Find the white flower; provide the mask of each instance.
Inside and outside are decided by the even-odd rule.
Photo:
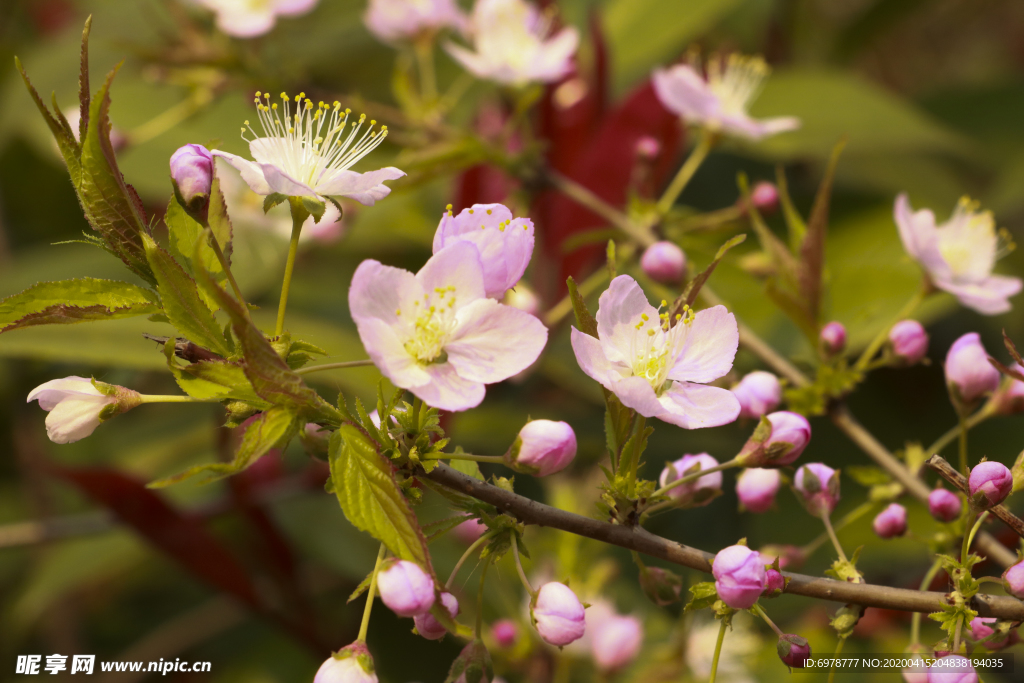
[[[61,379],[52,380],[37,387],[28,395],[27,402],[38,400],[40,407],[49,412],[46,418],[47,435],[53,442],[61,444],[73,443],[92,434],[102,421],[138,405],[140,396],[135,392],[118,386],[109,395],[100,391],[91,379],[72,376]]]
[[[658,98],[667,109],[691,123],[701,125],[712,131],[758,140],[766,136],[799,128],[799,119],[789,117],[755,120],[748,115],[748,107],[760,92],[761,84],[771,70],[760,57],[749,57],[733,54],[726,59],[714,58],[707,62],[707,78],[702,77],[691,65],[676,65],[668,69],[656,69],[653,75],[653,85]]]
[[[600,297],[597,318],[598,339],[572,328],[571,341],[578,362],[583,371],[616,395],[624,405],[647,417],[654,417],[687,429],[718,426],[736,420],[740,410],[740,403],[729,390],[704,385],[730,372],[738,346],[738,327],[734,316],[721,305],[695,313],[687,309],[684,316],[670,327],[667,313],[661,313],[649,304],[640,286],[629,276],[620,274]]]
[[[370,0],[364,19],[367,28],[381,40],[388,42],[415,38],[420,35],[449,27],[462,31],[466,28],[467,19],[454,0]]]
[[[226,34],[241,38],[250,38],[265,34],[274,27],[278,16],[296,16],[308,12],[317,4],[318,0],[198,0],[199,4],[216,13],[216,26]]]
[[[294,113],[288,95],[281,93],[282,106],[270,102],[270,95],[257,92],[256,105],[264,136],[257,136],[246,120],[242,138],[248,141],[253,161],[221,151],[212,152],[236,168],[252,190],[260,195],[278,194],[297,197],[333,198],[348,197],[369,206],[389,194],[390,190],[382,181],[404,177],[404,172],[393,166],[361,174],[348,169],[379,145],[387,135],[387,126],[375,131],[373,119],[364,130],[365,114],[356,121],[349,121],[351,111],[334,102],[333,107],[322,102],[315,106],[302,92],[296,99]],[[247,132],[254,137],[250,140],[244,136]]]
[[[472,17],[472,29],[475,52],[451,43],[446,44],[447,51],[468,70],[479,77],[510,85],[523,85],[532,81],[555,82],[570,72],[579,40],[578,32],[572,27],[565,28],[549,39],[549,23],[536,7],[522,0],[477,0]]]
[[[1008,298],[1022,291],[1021,278],[991,274],[1002,249],[1010,249],[1008,235],[997,231],[991,211],[978,211],[977,204],[963,197],[947,222],[937,227],[933,211],[925,209],[914,212],[905,193],[896,199],[894,215],[901,239],[908,254],[921,265],[935,286],[956,296],[963,305],[986,315],[1000,314],[1011,309]],[[1001,237],[1008,242],[1001,245]]]
[[[349,305],[363,344],[374,363],[396,386],[407,389],[430,405],[452,412],[476,407],[486,395],[484,385],[501,381],[522,371],[537,359],[546,342],[548,331],[536,317],[485,297],[483,268],[477,247],[467,242],[457,242],[433,255],[417,274],[367,259],[356,270],[349,292]]]

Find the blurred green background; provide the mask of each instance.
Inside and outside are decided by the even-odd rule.
[[[0,337],[0,657],[0,680],[12,679],[17,654],[96,654],[99,659],[212,661],[211,674],[171,674],[168,681],[308,681],[328,651],[353,639],[363,604],[344,600],[372,566],[376,542],[347,526],[334,498],[320,489],[324,474],[296,445],[241,484],[182,485],[161,492],[190,519],[202,519],[274,604],[283,604],[301,628],[249,613],[67,483],[58,468],[108,468],[148,481],[218,457],[219,407],[146,405],[74,445],[58,446],[45,440],[44,412],[23,400],[32,388],[52,378],[82,374],[150,393],[176,393],[157,347],[140,333],[168,334],[165,324],[129,320],[13,331]],[[566,22],[582,27],[597,15],[608,43],[612,98],[618,98],[692,46],[764,54],[776,69],[753,109],[756,115],[796,115],[804,121],[800,131],[753,146],[730,144],[711,156],[680,201],[702,211],[735,203],[737,171],[772,180],[774,163],[785,163],[797,204],[806,215],[830,148],[844,135],[849,143],[839,165],[828,244],[828,316],[847,325],[854,348],[866,342],[916,290],[919,271],[902,251],[891,216],[892,201],[901,190],[944,219],[964,193],[981,201],[1022,242],[1024,238],[1024,4],[1016,0],[567,0],[557,3]],[[58,154],[11,61],[18,54],[38,89],[69,110],[75,106],[80,26],[93,13],[92,83],[125,58],[113,90],[112,122],[131,139],[117,159],[152,214],[170,197],[167,159],[182,143],[221,140],[224,150],[245,151],[235,132],[250,113],[251,90],[306,89],[390,104],[394,50],[379,43],[362,27],[362,0],[323,0],[311,15],[283,20],[267,37],[241,42],[213,33],[206,13],[170,0],[4,0],[0,10],[0,109],[0,295],[9,296],[38,281],[83,276],[126,278],[116,258],[76,241],[87,228]],[[343,240],[303,250],[292,290],[289,325],[296,336],[326,347],[333,361],[364,357],[347,310],[347,285],[358,262],[370,257],[416,270],[428,256],[436,219],[454,194],[453,174],[395,182],[393,194],[377,206],[348,213]],[[519,477],[519,492],[584,512],[592,511],[603,448],[601,393],[575,366],[565,323],[555,330],[542,364],[523,381],[492,387],[483,406],[446,422],[453,443],[475,453],[503,453],[528,415],[568,420],[580,438],[580,452],[573,470],[550,483]],[[941,361],[954,338],[979,330],[990,352],[1006,361],[999,330],[1024,342],[1024,320],[1019,311],[986,319],[941,296],[924,309],[932,339],[930,367],[876,371],[850,401],[854,413],[892,450],[910,441],[931,442],[956,422],[942,380]],[[701,680],[697,635],[685,664],[677,634],[679,609],[657,609],[640,593],[628,554],[550,532],[529,531],[535,566],[601,589],[621,610],[644,615],[648,637],[644,657],[615,680]],[[738,513],[728,473],[725,495],[708,507],[661,516],[651,530],[711,552],[746,536],[752,545],[808,542],[821,531],[784,490],[776,510],[761,516]],[[382,681],[441,681],[459,645],[423,641],[385,609],[375,609],[369,638]],[[752,238],[718,268],[711,283],[739,317],[798,362],[811,362],[813,352],[732,256],[755,251]],[[870,582],[916,587],[929,563],[917,537],[881,543],[866,517],[840,534],[846,548],[865,545],[862,566]],[[242,225],[236,216],[236,272],[263,317],[273,315],[283,265],[285,238]],[[646,458],[651,479],[667,460],[704,450],[723,460],[737,451],[753,424],[687,432],[659,423]],[[525,663],[502,654],[497,666],[508,680],[598,680],[584,653],[569,651]],[[740,623],[730,641],[748,646],[728,680],[780,680],[786,675],[764,627]],[[788,595],[768,605],[786,631],[805,634],[819,653],[835,647],[824,605]],[[869,609],[850,650],[898,653],[906,644],[908,616]],[[1024,419],[991,420],[972,433],[972,453],[1010,464],[1024,445]],[[822,417],[804,459],[839,466],[867,464],[864,456]],[[375,395],[376,370],[358,369],[315,376],[323,394]],[[487,617],[521,611],[511,564],[492,575]],[[703,267],[727,235],[686,236],[684,246],[692,262]],[[466,546],[449,537],[435,543],[435,563],[445,575]],[[489,88],[478,84],[452,116],[454,125],[467,125]],[[847,477],[838,515],[863,502],[866,491]],[[926,510],[911,501],[911,528],[922,537],[935,528]],[[1000,272],[1021,275],[1024,256],[1019,250],[1000,263]],[[420,511],[427,520],[444,516],[443,504],[428,496]],[[761,366],[741,351],[735,377]],[[372,160],[386,166],[400,149],[385,145]],[[441,81],[450,81],[458,69],[439,55]],[[829,555],[821,550],[804,571],[821,572]],[[539,270],[560,256],[544,254],[530,277],[551,279]],[[247,513],[238,500],[254,495],[262,512]],[[927,625],[925,643],[939,638]]]

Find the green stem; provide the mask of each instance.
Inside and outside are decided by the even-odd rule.
[[[515,563],[519,577],[531,598],[535,597],[536,593],[529,582],[522,567],[517,544],[517,533],[511,533],[512,550]]]
[[[219,402],[220,399],[200,399],[185,395],[143,395],[139,396],[141,403],[206,403]]]
[[[971,415],[957,425],[951,428],[931,445],[926,451],[926,455],[939,454],[947,446],[958,437],[962,429],[962,425],[966,425],[967,429],[969,430],[986,420],[995,415],[994,403],[988,402],[982,408]]]
[[[784,634],[777,626],[768,616],[762,607],[757,603],[755,603],[751,610],[756,614],[760,616],[781,639]]]
[[[743,464],[734,459],[709,468],[702,469],[690,474],[684,476],[667,484],[653,493],[651,497],[665,495],[677,487],[694,481],[706,475],[732,468],[741,467]]]
[[[458,561],[452,571],[445,585],[446,590],[450,591],[453,582],[464,563],[481,545],[489,540],[495,534],[492,532],[487,532],[469,546]]]
[[[490,559],[484,563],[481,573],[480,582],[478,590],[477,603],[477,609],[475,627],[475,635],[477,640],[480,640],[482,636],[483,614],[484,594],[485,580],[487,571],[490,565]]]
[[[630,455],[630,472],[627,484],[627,493],[629,497],[633,496],[635,492],[638,471],[639,461],[642,454],[642,435],[646,427],[646,417],[638,414],[634,436],[635,440],[634,444],[633,451]]]
[[[928,589],[941,568],[943,564],[941,558],[935,560],[924,577],[918,590],[923,591],[929,590]],[[911,645],[917,645],[920,641],[920,627],[922,614],[919,612],[914,612],[912,616],[911,633]]]
[[[573,311],[571,299],[567,294],[563,299],[543,314],[542,320],[547,327],[552,327],[556,325],[567,315]],[[607,281],[609,274],[607,268],[600,268],[578,285],[579,295],[585,299]]]
[[[988,511],[984,512],[974,520],[975,511],[969,506],[969,510],[965,529],[970,531],[963,536],[961,552],[961,564],[966,563],[973,540],[981,525],[988,516]]]
[[[293,223],[279,305],[275,331],[275,336],[280,336],[284,330],[284,320],[297,251],[302,226],[309,214],[296,197],[289,198]]]
[[[959,654],[960,648],[960,642],[963,624],[964,620],[963,616],[958,618],[953,643],[952,652],[955,654]]]
[[[133,145],[140,145],[176,127],[198,111],[212,99],[210,93],[206,91],[196,91],[196,92],[128,133],[128,140]]]
[[[372,574],[369,588],[367,594],[367,598],[361,623],[357,638],[357,642],[365,643],[370,619],[370,616],[375,595],[378,572],[384,558],[386,551],[386,546],[381,544],[374,569]]]
[[[721,622],[714,653],[710,675],[709,683],[714,683],[717,673],[718,666],[727,626],[725,618]]]
[[[421,84],[421,98],[428,103],[434,103],[437,99],[436,75],[433,56],[433,36],[427,35],[414,42]]]
[[[959,421],[959,465],[961,474],[965,477],[969,477],[968,462],[968,428],[966,420],[964,416],[960,414]]]
[[[821,518],[826,528],[826,530],[841,561],[845,563],[849,561],[848,560],[831,523],[829,511],[823,509],[821,513]]]
[[[836,658],[840,655],[843,649],[845,643],[846,637],[841,637],[838,642],[834,655]],[[829,674],[828,683],[834,683],[835,673],[835,662],[833,661],[831,669]]]
[[[895,321],[884,327],[869,344],[865,349],[854,366],[854,370],[860,371],[864,371],[873,357],[888,339],[889,332],[895,323],[907,318],[920,304],[924,299],[926,295],[925,287],[921,287],[904,306],[897,315]]]
[[[505,460],[503,456],[492,456],[478,455],[463,453],[442,453],[431,456],[421,458],[424,460],[459,460],[479,462],[499,464],[504,464]]]
[[[846,526],[874,510],[876,506],[875,502],[869,501],[862,504],[842,517],[833,527],[836,531],[843,529]],[[801,551],[803,555],[808,556],[817,550],[824,543],[829,540],[829,536],[827,532],[821,534],[813,540],[802,547]]]
[[[374,365],[372,360],[367,359],[365,360],[360,360],[332,363],[313,366],[298,369],[294,372],[301,375],[330,370],[360,367],[366,367]]]
[[[221,248],[212,230],[208,230],[209,242],[235,294],[248,316],[248,307],[240,289],[227,261],[226,257]]]
[[[716,142],[716,136],[705,129],[690,155],[675,176],[657,204],[657,210],[660,215],[664,215],[671,209],[675,202],[706,158]]]

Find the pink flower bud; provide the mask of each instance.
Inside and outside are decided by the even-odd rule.
[[[829,514],[833,511],[840,497],[840,490],[839,472],[821,463],[809,463],[799,468],[794,478],[794,488],[799,498],[811,515],[820,516],[823,512]]]
[[[45,420],[47,435],[53,443],[64,444],[73,443],[90,435],[103,422],[141,404],[140,395],[133,390],[77,376],[71,376],[66,378],[51,380],[33,389],[27,397],[27,403],[37,399],[40,407],[49,413]]]
[[[765,587],[762,596],[769,598],[777,597],[784,591],[786,586],[785,578],[780,571],[772,567],[768,567],[766,570]]]
[[[821,329],[820,336],[820,340],[822,348],[826,356],[835,356],[839,354],[845,349],[847,336],[845,327],[839,322],[834,321],[828,323]]]
[[[754,371],[744,376],[731,390],[740,403],[740,417],[749,418],[759,418],[773,410],[779,405],[782,395],[781,385],[777,377],[771,373],[763,371]]]
[[[901,505],[896,503],[892,503],[875,517],[873,524],[873,528],[875,532],[880,538],[888,539],[901,536],[906,532],[907,526],[907,509]]]
[[[712,567],[717,592],[720,599],[733,609],[748,609],[754,604],[764,591],[766,576],[766,570],[759,554],[743,545],[734,545],[719,551],[713,560]]]
[[[378,678],[375,673],[373,660],[364,643],[355,642],[335,653],[323,663],[315,675],[313,683],[378,683]]]
[[[1021,561],[1006,569],[1002,575],[1003,585],[1006,592],[1015,597],[1024,600],[1024,561]]]
[[[210,193],[213,174],[213,159],[209,150],[202,145],[194,144],[187,144],[176,151],[170,159],[170,175],[187,207],[193,205],[197,199],[201,201],[208,199]]]
[[[661,144],[657,139],[651,136],[643,136],[637,140],[635,149],[637,156],[647,160],[653,160],[658,156],[661,150]]]
[[[404,560],[397,560],[378,573],[377,587],[382,600],[393,612],[402,617],[414,617],[427,613],[435,602],[435,592],[434,583],[430,576],[415,563]]]
[[[539,476],[546,476],[564,469],[574,458],[577,448],[576,434],[566,422],[543,420],[531,420],[521,429],[515,442],[505,457],[507,464],[517,471]]]
[[[685,273],[686,263],[686,258],[682,249],[672,242],[664,241],[659,241],[648,247],[644,252],[641,258],[640,264],[644,273],[656,282],[667,283],[674,283],[680,281]]]
[[[779,656],[783,663],[792,668],[805,668],[807,659],[811,656],[811,649],[806,639],[800,636],[793,634],[785,634],[779,637],[777,648]]]
[[[931,655],[929,649],[920,644],[916,644],[907,648],[906,652],[911,665],[902,669],[901,673],[905,683],[928,683],[928,666],[925,659],[922,655],[926,654]]]
[[[743,471],[737,480],[736,487],[736,492],[740,502],[747,510],[756,513],[764,513],[772,507],[781,482],[781,475],[777,469],[750,468]]]
[[[585,612],[582,604],[570,588],[563,583],[551,582],[541,586],[531,610],[531,617],[537,630],[543,639],[550,644],[561,647],[581,638],[585,631]]]
[[[721,471],[705,475],[687,483],[675,487],[666,494],[671,498],[676,500],[680,506],[697,507],[707,505],[715,497],[721,493],[722,479]],[[688,454],[673,463],[668,464],[661,474],[659,480],[659,486],[664,487],[672,482],[703,469],[708,469],[719,465],[718,461],[707,453],[693,455]]]
[[[992,628],[989,624],[998,625],[998,620],[995,618],[988,618],[976,617],[969,623],[969,628],[972,638],[977,641],[983,640],[996,633],[996,629]],[[998,637],[985,643],[985,647],[991,650],[996,650],[1004,648],[1011,643],[1011,638],[1008,634],[1006,637]]]
[[[917,320],[907,319],[896,323],[889,332],[888,339],[894,356],[902,365],[913,365],[921,361],[927,353],[929,344],[929,337],[923,326]]]
[[[1000,504],[1011,492],[1013,481],[1011,472],[1005,465],[992,461],[986,461],[980,463],[971,470],[968,483],[971,501],[980,507],[990,507]]]
[[[634,616],[614,614],[600,621],[592,632],[591,651],[595,662],[600,669],[606,671],[617,670],[631,662],[639,652],[643,641],[643,627],[641,621]]]
[[[453,532],[458,539],[467,544],[471,544],[480,538],[489,528],[477,518],[470,518],[453,528]]]
[[[755,208],[762,213],[771,214],[777,209],[779,201],[779,196],[777,188],[773,183],[766,181],[759,181],[753,187],[751,193],[751,200]]]
[[[437,640],[443,637],[447,631],[445,627],[429,612],[414,617],[414,624],[417,631],[422,637],[431,640]],[[453,619],[459,614],[459,604],[455,596],[447,592],[442,592],[440,596],[441,603]]]
[[[1004,415],[1010,415],[1024,412],[1024,382],[1011,377],[1010,380],[1006,386],[999,389],[995,397],[996,409],[999,414]],[[1013,364],[1012,368],[1024,375],[1024,367],[1018,364]]]
[[[960,655],[950,654],[943,657],[929,667],[927,683],[977,683],[978,677],[969,659]]]
[[[941,488],[936,488],[928,495],[928,502],[929,510],[933,517],[938,520],[944,522],[950,522],[958,518],[961,513],[962,507],[962,503],[960,497],[948,490]]]
[[[945,362],[945,372],[947,384],[958,400],[969,403],[979,399],[986,394],[993,392],[999,387],[1000,372],[989,363],[987,354],[977,333],[968,333],[956,340],[949,350]]]
[[[787,411],[777,411],[766,416],[767,425],[762,421],[737,457],[747,467],[762,466],[779,467],[791,464],[800,456],[808,444],[811,437],[811,428],[806,418],[799,414]]]
[[[511,648],[515,643],[518,636],[518,628],[515,622],[510,619],[502,619],[495,622],[491,628],[491,634],[498,647],[503,648]]]

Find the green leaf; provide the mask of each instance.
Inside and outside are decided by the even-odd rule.
[[[331,475],[335,493],[347,519],[356,527],[380,540],[397,557],[411,561],[433,574],[433,570],[426,540],[415,516],[396,481],[391,463],[381,456],[372,441],[355,425],[343,424],[331,435],[329,452]]]
[[[173,258],[168,252],[158,245],[149,235],[144,235],[144,241],[146,255],[155,275],[165,312],[169,320],[182,334],[195,343],[225,357],[230,356],[232,351],[214,316],[213,312],[200,295],[196,283]]]
[[[807,226],[807,231],[800,245],[799,258],[799,266],[797,272],[798,286],[808,317],[817,324],[820,323],[820,314],[822,294],[825,253],[825,245],[832,188],[839,157],[845,145],[845,140],[834,147],[823,179],[819,187]]]
[[[247,428],[232,461],[228,463],[213,463],[195,466],[177,475],[151,483],[149,488],[161,488],[177,483],[201,473],[209,473],[215,475],[204,483],[217,480],[244,470],[273,448],[284,448],[297,431],[301,422],[293,410],[286,407],[276,406],[258,416]]]
[[[570,276],[567,280],[567,286],[578,326],[581,331],[595,338],[598,336],[596,319],[590,313],[585,302],[579,292],[574,279]]]
[[[718,599],[716,587],[714,582],[702,582],[692,585],[689,589],[692,597],[684,608],[684,612],[688,612],[711,607]]]
[[[153,293],[129,283],[91,278],[83,278],[61,281],[39,283],[0,302],[0,333],[15,329],[38,325],[55,324],[70,324],[92,320],[103,320],[153,314],[160,310],[159,302]]]
[[[485,480],[477,462],[473,461],[452,459],[448,463],[450,467],[462,473],[482,481]]]
[[[205,228],[182,207],[176,197],[172,195],[164,219],[168,232],[168,245],[171,255],[191,274],[195,273],[194,259],[201,259],[203,267],[219,281],[226,281],[226,276],[214,250],[206,239]],[[218,307],[203,290],[199,290],[209,307],[214,310]]]
[[[56,142],[70,174],[73,185],[77,188],[81,180],[81,149],[79,144],[66,121],[55,106],[56,114],[51,113],[32,84],[19,58],[15,56],[15,64],[33,100],[54,136]]]
[[[221,188],[220,180],[216,175],[216,164],[214,164],[214,176],[212,180],[207,222],[229,265],[230,265],[233,247],[233,229],[228,215],[225,200]]]
[[[204,400],[213,399],[222,400],[233,399],[250,403],[261,409],[269,409],[271,406],[256,395],[239,362],[223,362],[201,361],[180,365],[175,354],[175,339],[168,339],[164,346],[164,351],[170,371],[181,389],[191,397]]]

